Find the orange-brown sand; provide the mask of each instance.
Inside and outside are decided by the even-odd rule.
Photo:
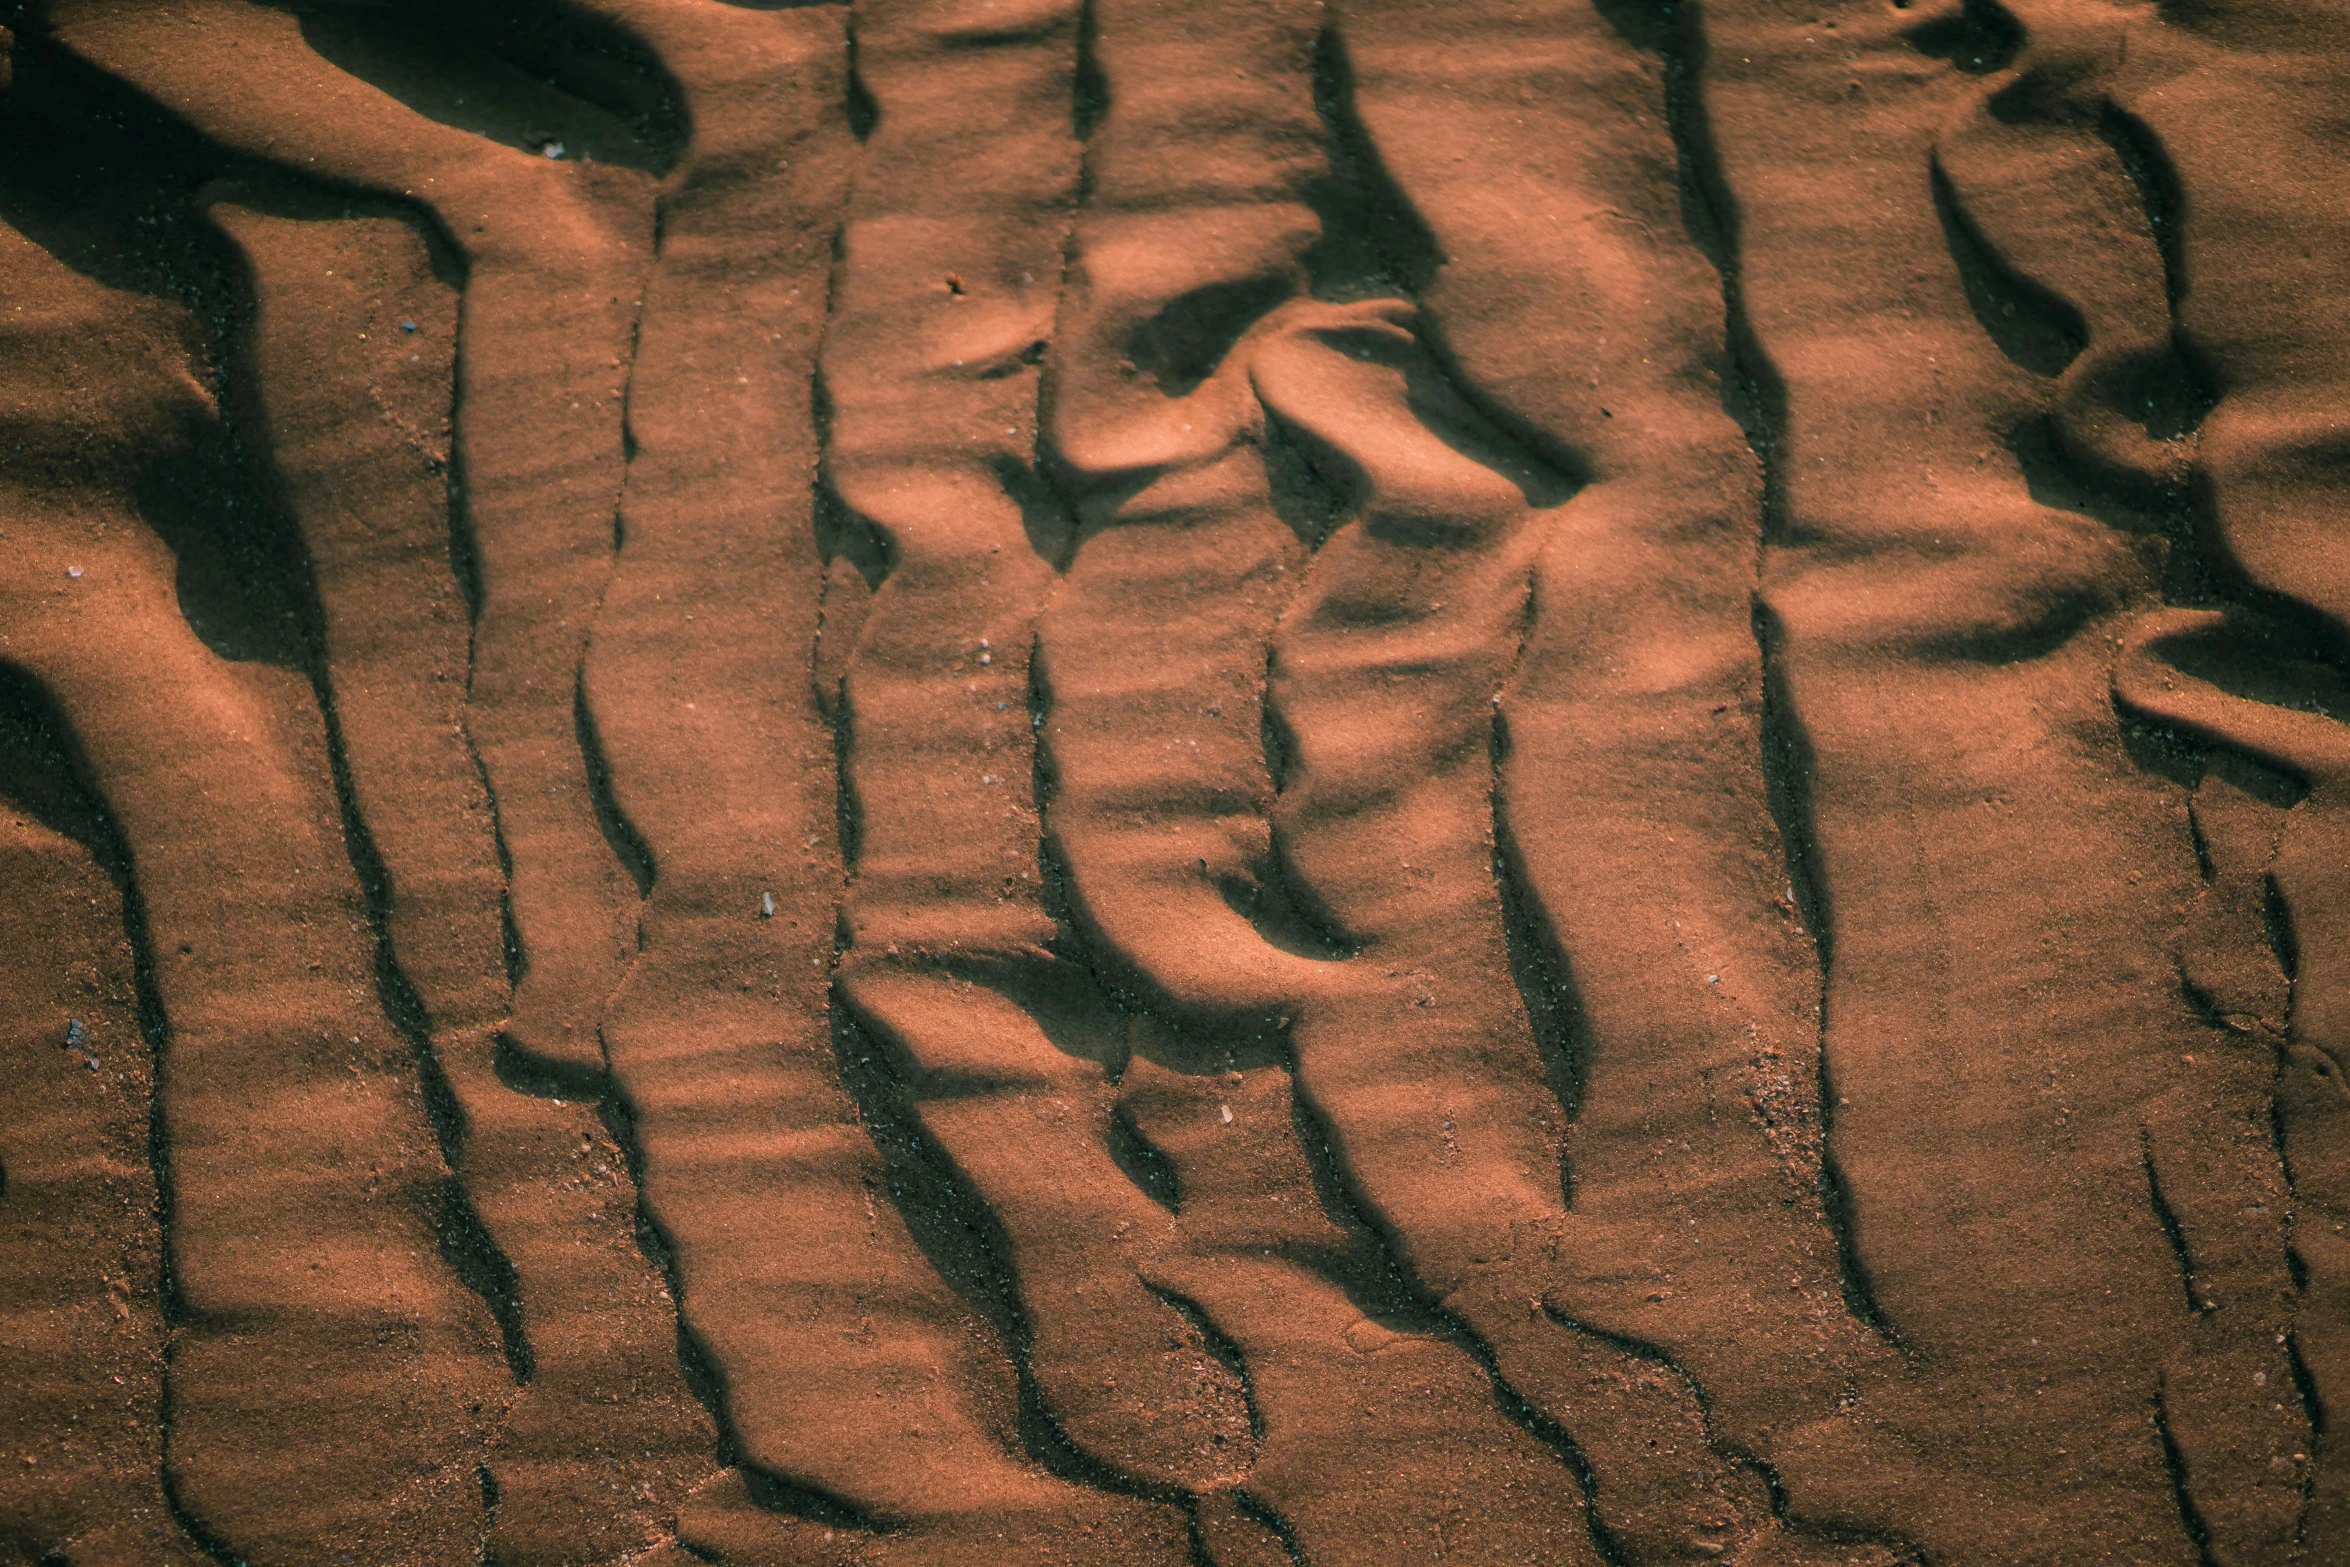
[[[845,1567],[2256,1566],[2350,1559],[2350,8],[2314,0],[8,0],[0,72],[0,1567]]]

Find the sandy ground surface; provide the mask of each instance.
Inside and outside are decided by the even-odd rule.
[[[2340,0],[381,0],[29,0],[0,12],[0,1564],[1259,1567],[1349,1564],[2322,1564],[2350,1558],[2350,186],[2350,8]]]

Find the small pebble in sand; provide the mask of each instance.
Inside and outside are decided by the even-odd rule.
[[[413,320],[402,320],[399,328],[403,333],[412,334],[418,330],[417,325]]]
[[[69,1018],[61,1048],[71,1050],[84,1049],[88,1038],[88,1029],[80,1019]]]
[[[761,898],[760,917],[764,919],[774,917],[776,910],[776,904],[771,892],[763,892]]]
[[[541,149],[542,156],[549,160],[561,160],[565,154],[564,145],[559,141],[549,140]]]
[[[68,566],[66,573],[70,579],[79,580],[84,576],[84,569],[79,566]]]
[[[1221,1122],[1227,1125],[1232,1124],[1234,1117],[1228,1105],[1220,1105],[1219,1110]]]

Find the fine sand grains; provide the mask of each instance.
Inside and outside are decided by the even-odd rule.
[[[729,1567],[2317,1564],[2350,1555],[2350,1107],[2343,933],[2350,583],[2338,565],[2345,311],[2341,17],[2269,0],[872,0],[800,6],[689,0],[57,0],[0,12],[0,1562]]]

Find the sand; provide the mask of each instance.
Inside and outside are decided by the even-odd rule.
[[[2350,13],[2333,0],[745,0],[26,0],[0,16],[0,1564],[1295,1567],[1299,1564],[2323,1564],[2350,1554],[2350,555],[2337,548],[2350,400]]]

